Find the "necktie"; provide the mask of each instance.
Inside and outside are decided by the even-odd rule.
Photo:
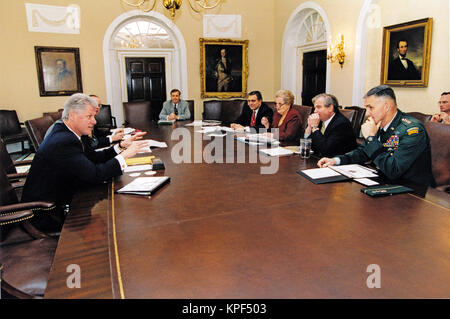
[[[175,115],[178,115],[177,103],[176,105],[175,103],[174,107],[174,111]]]
[[[250,126],[253,127],[254,127],[256,122],[256,118],[255,113],[257,112],[253,111],[253,114],[252,114]]]
[[[323,135],[326,129],[326,127],[324,123],[322,121],[322,126],[320,130],[322,134]]]

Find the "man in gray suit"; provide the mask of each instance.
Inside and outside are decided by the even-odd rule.
[[[164,102],[163,107],[160,113],[159,118],[161,120],[187,120],[191,118],[190,111],[188,105],[186,101],[180,99],[181,93],[179,89],[174,89],[170,92],[171,100]]]

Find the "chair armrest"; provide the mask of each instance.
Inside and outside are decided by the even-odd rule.
[[[12,163],[16,166],[18,166],[31,165],[32,161],[33,160],[24,160],[20,161],[15,161]]]
[[[4,212],[0,211],[0,226],[3,225],[10,224],[23,221],[31,218],[34,216],[34,212],[31,210],[24,210],[14,211],[14,210],[10,212]],[[3,209],[3,207],[8,207],[3,205],[0,209]],[[7,205],[10,206],[15,206],[13,205]]]
[[[20,181],[16,182],[10,182],[12,187],[13,187],[14,190],[16,190],[20,188],[23,188],[25,183],[25,181]]]
[[[7,174],[7,176],[10,181],[15,180],[22,179],[20,178],[25,178],[27,177],[27,173],[16,173],[12,174]]]
[[[49,210],[54,208],[55,204],[52,202],[37,201],[35,202],[28,202],[15,204],[0,206],[0,215],[13,213],[16,212],[28,210]]]

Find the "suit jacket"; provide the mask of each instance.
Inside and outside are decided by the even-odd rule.
[[[421,75],[416,68],[414,64],[411,60],[407,59],[406,60],[408,66],[407,70],[401,62],[399,57],[398,57],[393,60],[389,66],[388,75],[388,80],[419,80],[421,79]]]
[[[338,111],[333,117],[326,128],[323,135],[320,130],[317,130],[311,134],[312,144],[312,148],[316,154],[320,154],[323,156],[330,157],[343,154],[349,152],[357,147],[356,138],[354,134],[352,126],[349,120]],[[324,124],[321,122],[319,128]]]
[[[64,123],[56,123],[52,130],[42,143],[37,151],[30,168],[24,187],[22,197],[22,202],[38,201],[42,200],[47,201],[53,201],[59,206],[70,204],[73,196],[78,187],[87,184],[100,183],[114,177],[123,174],[119,162],[114,158],[117,154],[113,148],[98,152],[87,150],[84,153],[84,147],[80,141],[74,133],[70,131]]]
[[[185,100],[180,99],[177,106],[178,112],[179,120],[189,120],[191,116],[188,104]],[[163,107],[161,111],[159,116],[160,120],[167,120],[168,116],[172,113],[174,112],[174,105],[171,99],[163,103]]]
[[[301,125],[302,123],[301,116],[295,108],[291,107],[286,116],[281,126],[278,127],[279,120],[281,119],[281,115],[277,112],[274,112],[271,132],[275,128],[279,128],[279,140],[282,141],[296,142],[300,138],[301,130]]]
[[[374,137],[372,141],[365,140],[362,145],[347,154],[338,156],[342,164],[363,164],[371,160],[377,167],[388,179],[393,180],[402,179],[423,185],[429,186],[434,184],[431,168],[431,151],[429,139],[423,124],[418,120],[398,110],[398,112],[385,133],[380,132]]]
[[[270,124],[272,124],[273,110],[268,106],[264,103],[262,103],[258,110],[257,114],[254,128],[255,128],[257,132],[260,129],[265,129],[264,125],[261,124],[261,120],[264,116],[268,119]],[[250,126],[252,114],[253,114],[253,110],[248,106],[248,103],[245,103],[245,104],[240,115],[235,121],[234,123],[239,124],[243,126]]]

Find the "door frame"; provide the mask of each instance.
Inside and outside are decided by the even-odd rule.
[[[304,53],[312,52],[322,50],[327,50],[327,41],[323,41],[321,42],[316,42],[311,44],[307,44],[297,47],[296,54],[297,58],[296,75],[297,80],[296,83],[296,87],[295,96],[298,97],[297,102],[300,105],[302,101],[302,95],[301,95],[303,87],[303,66],[302,62]],[[325,86],[327,91],[322,93],[328,93],[329,89],[329,84],[330,80],[329,73],[330,64],[327,59],[326,66],[326,81]]]
[[[126,58],[164,58],[165,68],[165,76],[166,98],[171,95],[169,93],[173,85],[172,74],[172,65],[173,49],[123,49],[117,50],[118,60],[119,58],[120,79],[122,84],[121,87],[121,97],[122,101],[128,101],[127,81],[126,76]]]
[[[120,15],[110,24],[104,36],[103,43],[103,50],[105,74],[106,98],[107,104],[111,105],[113,115],[115,116],[119,126],[124,122],[123,102],[127,102],[127,93],[124,95],[122,91],[125,84],[126,89],[126,80],[124,83],[121,76],[121,70],[119,63],[118,51],[124,52],[124,49],[119,49],[114,47],[114,39],[119,30],[127,24],[134,21],[145,20],[155,23],[163,27],[168,33],[175,48],[171,48],[172,52],[171,63],[166,64],[166,71],[168,65],[171,65],[171,74],[166,79],[166,91],[170,84],[174,88],[179,88],[185,98],[189,97],[188,87],[187,64],[187,50],[183,35],[178,27],[171,20],[160,13],[152,11],[147,13],[137,10],[131,10]],[[150,56],[152,52],[157,52],[158,49],[147,49]],[[128,50],[139,52],[137,48]],[[167,81],[171,78],[171,84]]]

